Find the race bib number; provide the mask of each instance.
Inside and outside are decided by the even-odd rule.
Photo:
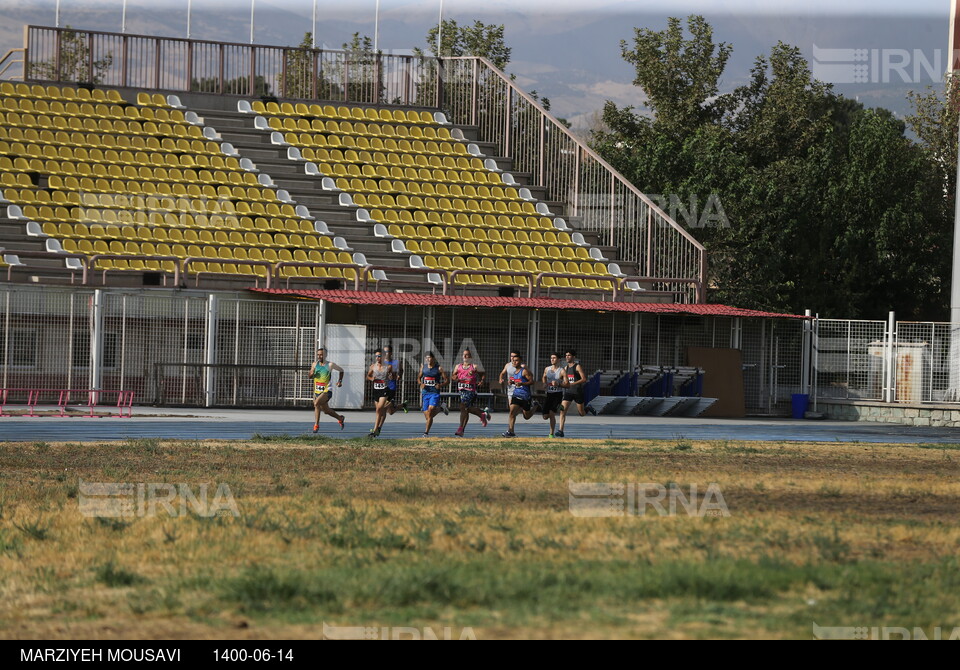
[[[473,384],[466,382],[461,382],[457,385],[460,391],[473,391],[474,387]]]
[[[567,376],[568,382],[572,383],[576,381],[575,375],[571,374],[568,374]]]
[[[560,387],[558,382],[554,380],[549,381],[548,392],[561,392],[563,389]]]
[[[436,387],[436,378],[434,377],[425,376],[423,379],[423,383],[425,387]]]
[[[387,385],[386,382],[380,381],[375,381],[373,385],[374,389],[379,390],[381,390],[386,389]]]
[[[323,382],[315,382],[315,393],[320,394],[327,392],[327,384]]]

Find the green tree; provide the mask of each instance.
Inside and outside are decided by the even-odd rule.
[[[61,34],[59,62],[55,59],[31,64],[29,70],[30,78],[45,80],[97,84],[102,84],[113,63],[113,54],[109,53],[91,63],[91,54],[89,46],[89,33],[74,30],[68,25]]]
[[[485,24],[478,20],[468,26],[460,26],[453,18],[442,22],[440,53],[441,57],[472,56],[483,57],[489,60],[500,70],[504,70],[510,60],[512,49],[506,45],[504,35],[504,25]],[[437,41],[439,26],[434,26],[427,32],[426,41],[430,53],[436,57]],[[415,49],[415,53],[423,53],[419,49]]]
[[[944,318],[951,231],[945,214],[943,178],[931,151],[904,137],[905,125],[886,110],[866,110],[858,103],[835,94],[828,85],[813,79],[807,63],[797,48],[780,43],[756,61],[747,84],[718,96],[720,78],[731,47],[713,42],[710,26],[698,16],[687,20],[691,38],[682,36],[679,19],[671,19],[665,31],[636,30],[633,49],[623,49],[625,58],[636,66],[638,83],[647,95],[648,114],[606,103],[601,127],[591,135],[594,148],[644,192],[675,195],[681,203],[693,196],[702,204],[708,196],[718,196],[730,225],[691,228],[691,232],[708,248],[710,301],[794,313],[809,307],[828,317],[877,317],[892,308],[908,318]]]

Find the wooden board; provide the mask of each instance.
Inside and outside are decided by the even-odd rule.
[[[687,365],[701,368],[705,371],[702,395],[706,397],[717,398],[717,402],[700,416],[704,417],[729,418],[745,417],[745,394],[742,367],[742,356],[740,350],[724,348],[709,348],[687,347]]]

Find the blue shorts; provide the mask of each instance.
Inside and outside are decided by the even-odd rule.
[[[422,394],[422,404],[421,411],[425,412],[432,406],[439,406],[441,402],[441,398],[439,393],[431,393],[427,394]]]
[[[477,399],[477,395],[475,391],[460,390],[460,404],[468,406],[466,407],[471,407],[476,400]]]

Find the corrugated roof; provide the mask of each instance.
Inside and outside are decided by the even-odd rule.
[[[711,316],[757,318],[805,318],[801,315],[785,314],[744,309],[716,304],[669,304],[634,302],[608,302],[592,300],[571,300],[567,299],[479,296],[468,296],[340,290],[272,289],[249,289],[254,292],[326,301],[343,304],[494,308],[537,309],[552,309],[652,313],[663,314],[686,314],[700,316]]]

